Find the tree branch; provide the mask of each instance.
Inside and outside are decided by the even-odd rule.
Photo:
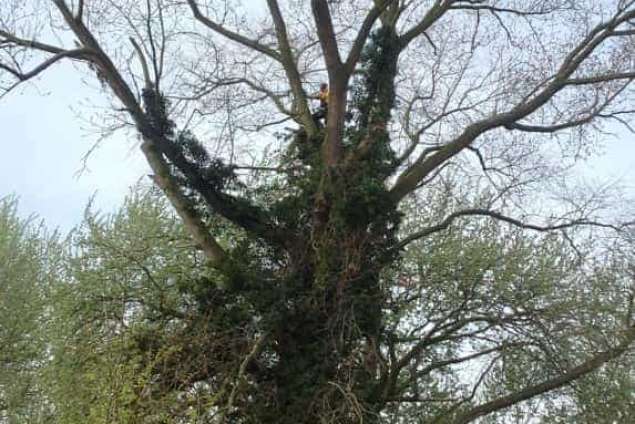
[[[610,113],[605,114],[601,113],[610,105],[613,100],[625,90],[632,81],[633,80],[629,80],[620,88],[610,95],[601,103],[600,103],[596,92],[596,98],[593,104],[588,109],[585,116],[565,122],[549,125],[542,125],[544,126],[523,124],[516,122],[504,125],[506,129],[518,130],[526,132],[545,133],[553,133],[561,130],[585,125],[591,122],[597,118],[605,118],[612,117]]]
[[[82,20],[84,11],[84,0],[79,0],[78,3],[77,11],[75,15],[75,19],[78,20]]]
[[[0,63],[0,69],[3,69],[13,75],[21,82],[31,79],[47,69],[54,64],[65,58],[87,58],[92,52],[88,49],[83,48],[79,49],[62,51],[56,54],[35,67],[31,71],[23,72],[4,64]]]
[[[211,209],[235,224],[265,239],[278,245],[284,245],[286,238],[277,233],[275,226],[262,214],[260,210],[246,201],[218,191],[205,181],[196,167],[186,159],[181,150],[162,135],[155,133],[142,108],[128,85],[119,72],[114,64],[91,33],[82,22],[75,20],[70,10],[63,0],[53,0],[70,28],[82,43],[94,52],[93,62],[117,97],[121,101],[132,118],[136,126],[146,141],[150,143],[142,150],[155,174],[163,178],[174,178],[164,170],[169,169],[163,155],[184,174],[189,183],[199,192]],[[179,201],[177,192],[166,193],[171,200]],[[175,205],[176,211],[187,212],[188,208],[181,205]],[[204,241],[204,237],[199,234],[192,234],[197,240]],[[210,253],[219,249],[213,246],[205,247]],[[162,184],[170,189],[169,183],[163,180]],[[198,221],[195,215],[189,218],[194,222]],[[222,256],[217,252],[209,257]],[[150,144],[154,148],[147,148]],[[195,229],[194,225],[189,229]]]
[[[323,152],[327,172],[333,166],[338,163],[342,155],[342,135],[344,128],[344,118],[346,107],[346,97],[349,78],[344,69],[344,65],[341,60],[328,3],[326,0],[311,0],[311,5],[319,39],[323,53],[329,78],[329,105],[327,113],[326,136]]]
[[[142,144],[141,148],[155,174],[151,176],[153,180],[162,190],[171,203],[182,220],[189,233],[195,241],[201,248],[205,255],[212,265],[218,267],[224,262],[226,255],[223,249],[211,235],[202,220],[191,201],[183,195],[180,188],[170,173],[169,168],[161,156],[155,149],[151,142],[146,141]]]
[[[248,365],[258,356],[265,346],[265,343],[270,335],[266,333],[259,337],[249,353],[248,353],[239,366],[238,374],[236,378],[235,383],[229,396],[228,399],[225,410],[221,414],[221,421],[224,421],[227,412],[231,412],[236,397],[245,377]]]
[[[590,56],[603,41],[612,36],[617,27],[627,21],[635,18],[635,10],[626,13],[614,15],[611,20],[597,25],[563,60],[561,66],[548,84],[532,98],[524,100],[507,112],[500,113],[469,125],[457,138],[441,147],[437,153],[428,157],[420,157],[398,177],[397,181],[390,191],[394,201],[398,202],[406,195],[418,187],[419,182],[441,165],[469,146],[474,140],[484,133],[498,127],[509,125],[528,116],[550,101],[558,92],[568,85],[569,78],[573,75],[583,61]]]
[[[308,135],[311,136],[318,132],[307,102],[307,96],[302,85],[302,81],[297,66],[288,37],[286,26],[279,7],[277,0],[266,0],[274,23],[280,51],[280,61],[284,69],[292,91],[294,96],[294,112],[298,113],[300,120]]]
[[[503,344],[467,355],[446,360],[434,362],[427,366],[417,372],[418,376],[426,375],[435,370],[449,366],[471,361],[478,358],[516,346],[522,346],[522,343],[501,343]]]
[[[455,10],[460,10],[489,11],[493,13],[507,13],[519,16],[535,16],[544,15],[552,13],[559,8],[548,8],[544,10],[533,11],[529,11],[509,8],[499,7],[489,5],[479,4],[463,4],[461,5],[454,5],[448,8]]]
[[[130,40],[139,58],[141,64],[144,77],[144,83],[146,89],[152,89],[152,83],[147,62],[141,48],[134,38],[130,36]]]
[[[424,33],[439,19],[443,16],[450,6],[451,2],[444,0],[436,0],[432,7],[425,14],[421,21],[405,32],[399,37],[401,48],[405,49],[415,38]]]
[[[328,4],[326,0],[311,0],[311,4],[317,30],[318,37],[323,50],[326,64],[329,76],[337,72],[341,72],[342,63],[339,51]]]
[[[398,0],[382,0],[380,1],[375,1],[375,5],[367,14],[349,52],[347,59],[344,65],[346,74],[348,75],[352,74],[359,60],[362,51],[374,24],[381,15],[390,5],[395,4]]]
[[[401,6],[399,1],[392,1],[383,11],[379,17],[383,25],[389,27],[395,28],[396,24],[401,12],[407,7],[407,2],[403,2]],[[385,0],[373,0],[376,7],[377,6],[382,6]]]
[[[622,342],[616,346],[604,352],[598,354],[592,358],[573,368],[559,376],[553,378],[508,395],[480,405],[459,416],[454,422],[456,424],[466,424],[476,419],[534,397],[567,385],[576,380],[596,370],[606,363],[620,356],[627,351],[635,339],[635,326],[627,329]]]
[[[51,45],[34,40],[24,39],[16,36],[10,33],[0,29],[0,38],[19,46],[26,47],[32,49],[55,54],[58,54],[69,51],[65,49],[57,46]]]
[[[594,76],[584,77],[569,79],[564,83],[567,85],[580,85],[593,84],[611,81],[622,79],[635,79],[635,71],[630,72],[612,73]]]
[[[635,222],[628,222],[618,226],[585,219],[580,219],[571,221],[564,223],[544,226],[522,222],[522,221],[491,210],[474,208],[476,209],[468,209],[455,212],[446,217],[441,223],[424,229],[413,234],[400,241],[393,249],[400,249],[414,241],[428,236],[446,229],[452,224],[454,220],[460,217],[471,216],[484,216],[488,217],[511,224],[520,228],[533,230],[542,232],[560,230],[578,226],[590,226],[613,229],[620,232],[624,227],[630,226],[635,224]]]
[[[202,14],[195,0],[186,0],[193,13],[195,18],[209,28],[229,39],[261,53],[275,60],[280,62],[282,59],[279,53],[265,45],[232,31],[213,21],[209,18]]]

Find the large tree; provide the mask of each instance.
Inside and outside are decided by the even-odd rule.
[[[603,217],[607,193],[561,187],[570,167],[589,153],[609,122],[629,126],[633,100],[635,1],[396,0],[288,1],[267,0],[265,5],[227,1],[32,0],[3,2],[0,6],[0,61],[5,94],[67,60],[96,76],[114,108],[102,120],[105,130],[135,130],[156,184],[169,200],[207,262],[191,264],[205,270],[192,294],[206,319],[192,327],[208,340],[200,350],[183,347],[172,359],[172,372],[165,372],[165,361],[149,371],[163,387],[187,393],[204,388],[215,394],[206,415],[220,422],[368,422],[384,419],[463,423],[510,410],[538,414],[550,403],[567,406],[566,387],[631,352],[635,336],[628,254],[598,263],[587,259],[611,248],[627,251],[628,225],[617,212]],[[328,114],[322,122],[311,114],[310,94],[322,79],[331,87]],[[163,311],[176,323],[183,323],[182,311]],[[196,367],[183,374],[174,371],[188,362]],[[137,348],[154,349],[150,339]],[[496,231],[482,220],[495,221]],[[615,305],[604,311],[608,298]]]

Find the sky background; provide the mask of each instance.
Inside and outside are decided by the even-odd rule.
[[[42,78],[0,99],[0,120],[2,153],[0,157],[0,197],[13,194],[19,197],[19,211],[22,216],[35,214],[43,218],[50,228],[58,228],[65,232],[81,221],[88,200],[95,194],[95,209],[107,212],[116,209],[132,186],[145,178],[149,171],[139,150],[138,139],[122,134],[107,139],[89,158],[86,171],[78,175],[83,166],[82,158],[90,149],[97,139],[94,129],[80,118],[78,111],[90,105],[103,106],[103,95],[98,88],[89,86],[80,80],[80,73],[69,64],[60,64],[49,70]],[[621,181],[628,197],[635,197],[635,136],[616,127],[618,138],[607,137],[603,156],[579,165],[579,173],[573,177],[597,183],[601,180]],[[90,109],[86,115],[95,114]]]
[[[67,231],[81,221],[86,204],[91,196],[95,195],[95,208],[104,211],[110,211],[120,204],[130,187],[149,173],[138,147],[138,141],[132,137],[125,139],[123,133],[107,139],[92,153],[87,162],[87,168],[80,174],[83,167],[83,157],[98,139],[94,129],[78,115],[79,110],[88,105],[99,106],[103,96],[96,88],[89,87],[79,79],[80,75],[71,65],[60,65],[52,69],[35,84],[30,84],[0,100],[0,118],[2,153],[0,157],[0,197],[12,194],[19,196],[19,210],[22,215],[36,214],[45,219],[49,227]]]

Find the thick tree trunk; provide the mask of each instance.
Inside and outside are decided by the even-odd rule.
[[[291,284],[274,328],[274,349],[277,360],[271,379],[274,395],[267,400],[266,413],[259,417],[260,422],[293,423],[373,423],[381,406],[381,366],[383,361],[377,347],[381,342],[383,332],[382,311],[387,295],[380,286],[380,275],[384,267],[396,259],[391,248],[400,218],[383,182],[395,165],[387,128],[394,100],[394,80],[397,70],[397,41],[393,29],[386,28],[374,34],[365,54],[364,77],[359,80],[357,98],[352,106],[358,114],[355,124],[347,129],[345,144],[331,142],[336,128],[339,138],[343,133],[346,97],[332,97],[329,109],[329,126],[322,135],[323,154],[308,155],[310,168],[318,170],[307,196],[314,206],[314,212],[294,263],[290,268],[295,274],[286,278]],[[341,87],[333,87],[335,92],[346,93]],[[339,159],[345,155],[349,158],[345,162]]]
[[[281,317],[275,336],[275,350],[280,359],[273,372],[276,390],[275,405],[270,416],[262,417],[262,422],[289,423],[307,423],[332,422],[345,423],[372,422],[368,411],[377,410],[371,403],[370,395],[378,382],[377,361],[373,359],[371,340],[376,340],[381,337],[381,306],[383,297],[379,289],[377,274],[369,275],[351,268],[362,264],[354,264],[355,260],[347,260],[343,263],[352,267],[348,270],[342,269],[328,274],[338,277],[325,284],[324,277],[315,275],[310,289],[293,299],[296,306],[286,311]],[[338,256],[346,259],[357,256],[359,252],[333,251]]]

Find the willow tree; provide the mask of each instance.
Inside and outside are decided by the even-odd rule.
[[[112,114],[101,118],[105,129],[135,132],[156,182],[205,258],[205,290],[197,289],[197,299],[206,316],[204,362],[186,382],[173,373],[168,387],[186,391],[206,387],[217,395],[208,407],[209,420],[247,422],[371,422],[408,411],[422,421],[464,423],[514,408],[562,395],[564,389],[633,349],[632,288],[627,284],[628,266],[607,280],[607,293],[590,290],[603,274],[584,260],[594,236],[624,234],[629,223],[602,214],[606,196],[589,190],[575,194],[567,186],[556,201],[553,189],[572,165],[587,155],[609,124],[631,128],[635,1],[321,0],[259,3],[231,1],[32,0],[3,2],[0,8],[0,65],[5,95],[63,62],[75,62],[73,72],[94,74],[112,105]],[[615,307],[583,332],[578,326],[594,318],[588,311],[572,317],[561,294],[575,295],[576,283],[589,297],[614,300]],[[548,246],[554,236],[571,245],[573,256],[553,247],[554,258],[531,260],[532,242],[515,240],[518,232],[539,232]],[[322,80],[329,82],[330,96],[326,119],[316,119],[311,110],[311,93]],[[485,261],[467,260],[467,241],[456,234],[450,248],[436,239],[452,230],[482,242]],[[470,220],[491,220],[508,225],[507,236],[471,232]],[[506,267],[506,255],[525,258],[524,266]],[[444,273],[434,266],[449,256],[455,260]],[[413,251],[428,252],[416,261],[406,259]]]

